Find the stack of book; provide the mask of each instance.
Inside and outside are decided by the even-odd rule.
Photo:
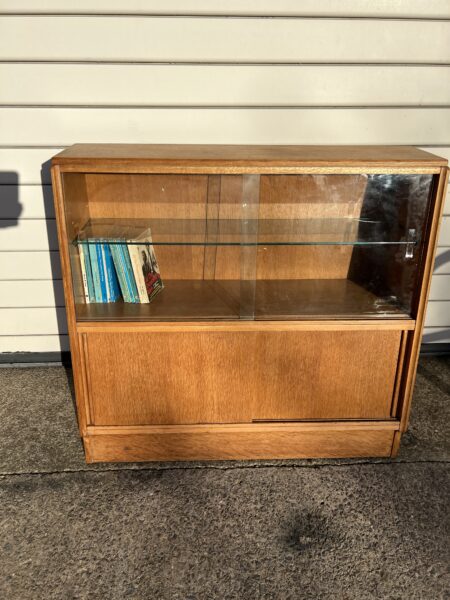
[[[85,300],[86,303],[107,303],[122,300],[129,303],[148,303],[164,288],[152,243],[151,232],[148,228],[138,238],[126,240],[122,239],[90,238],[78,241],[79,253]]]

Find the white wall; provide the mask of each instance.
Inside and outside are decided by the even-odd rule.
[[[62,148],[75,142],[167,142],[343,144],[413,144],[450,158],[450,2],[446,0],[339,0],[279,0],[126,0],[1,0],[0,9],[0,351],[54,351],[68,348],[48,165],[49,159]],[[450,199],[447,200],[427,318],[425,342],[450,342]],[[17,220],[17,200],[22,210]]]

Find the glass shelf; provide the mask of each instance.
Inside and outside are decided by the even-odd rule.
[[[310,219],[224,219],[207,221],[203,219],[101,219],[89,220],[82,228],[74,241],[74,245],[96,243],[99,239],[113,242],[117,244],[133,244],[140,245],[151,243],[155,246],[281,246],[348,245],[355,246],[376,245],[405,246],[414,247],[418,243],[414,230],[409,230],[408,239],[394,237],[396,233],[386,229],[382,222],[373,220],[350,218]],[[137,239],[147,228],[151,228],[152,242],[144,242]]]

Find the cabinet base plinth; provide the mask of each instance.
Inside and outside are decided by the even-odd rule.
[[[390,423],[385,430],[379,426],[358,428],[352,425],[349,429],[338,427],[268,426],[191,426],[143,428],[134,432],[119,429],[115,432],[108,433],[106,428],[98,428],[99,432],[94,428],[83,438],[87,462],[183,461],[202,460],[238,460],[315,458],[376,457],[387,457],[391,455],[395,431]]]

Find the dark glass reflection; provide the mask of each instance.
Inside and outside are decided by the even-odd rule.
[[[394,246],[384,245],[376,245],[368,247],[354,247],[349,272],[349,279],[361,285],[382,299],[390,299],[409,315],[413,312],[414,293],[423,246],[424,230],[429,203],[432,179],[432,175],[399,175],[369,175],[361,212],[361,219],[372,222],[373,228],[378,230],[379,239],[388,232],[391,239],[411,242],[411,244]]]

